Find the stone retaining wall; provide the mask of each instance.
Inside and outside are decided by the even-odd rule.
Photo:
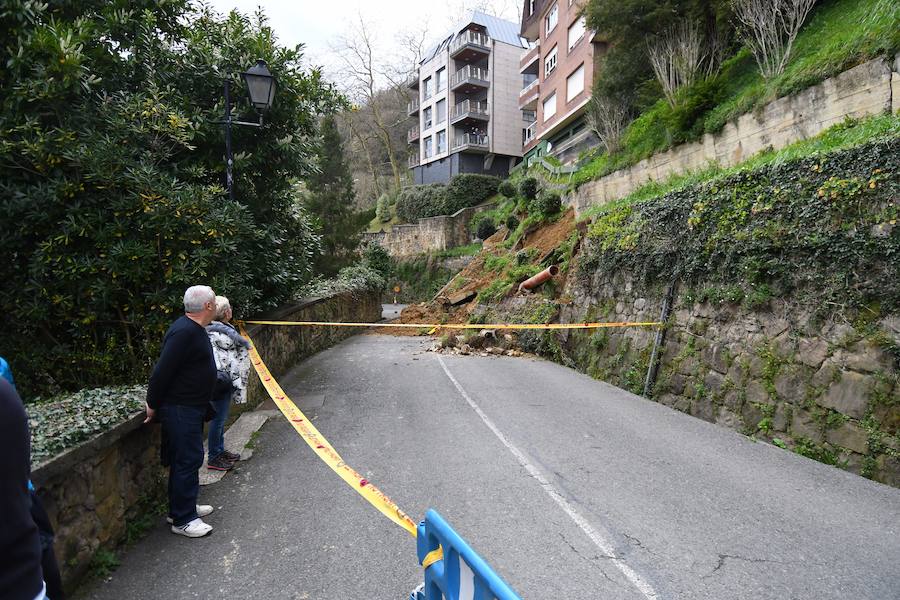
[[[393,258],[407,258],[429,252],[437,252],[472,243],[472,236],[469,230],[469,225],[473,217],[478,213],[493,209],[496,205],[492,202],[474,207],[464,208],[450,216],[438,216],[419,219],[415,224],[394,225],[390,232],[364,233],[364,239],[378,242]]]
[[[718,134],[705,134],[700,141],[681,145],[650,157],[634,165],[585,184],[564,199],[565,204],[574,206],[577,212],[624,197],[649,181],[662,181],[672,176],[706,168],[711,164],[727,167],[734,166],[767,149],[778,149],[816,135],[847,118],[860,118],[900,110],[900,59],[899,55],[892,65],[885,59],[876,59],[853,68],[794,95],[777,99],[759,110],[745,114],[730,122]]]
[[[45,462],[34,469],[32,477],[57,533],[55,548],[66,587],[72,589],[89,569],[90,564],[98,549],[113,550],[125,541],[130,527],[134,533],[136,520],[165,500],[165,472],[159,461],[160,427],[143,425],[144,414],[140,413],[101,435]],[[299,360],[334,344],[360,330],[348,328],[328,328],[253,326],[249,332],[272,373],[278,378]],[[380,293],[371,292],[308,300],[264,316],[268,320],[375,321],[381,318]],[[248,406],[254,406],[262,400],[265,393],[257,377],[251,374]]]
[[[817,322],[809,311],[798,308],[790,299],[774,300],[762,308],[750,310],[739,305],[698,303],[684,290],[676,297],[652,399],[667,406],[900,488],[900,375],[897,358],[885,349],[892,344],[900,348],[900,318],[893,316],[857,328],[845,322]],[[641,394],[655,333],[652,329],[633,329],[564,333],[560,337],[564,356],[588,374]],[[665,289],[639,291],[626,274],[595,273],[592,282],[569,281],[564,292],[573,301],[563,307],[560,322],[605,321],[654,321],[659,319]]]

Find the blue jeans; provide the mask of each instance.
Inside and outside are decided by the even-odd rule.
[[[224,434],[225,424],[228,417],[232,395],[232,390],[230,387],[227,391],[220,394],[214,399],[212,403],[216,413],[215,417],[209,422],[208,437],[208,457],[210,461],[224,452]]]
[[[198,472],[203,463],[203,430],[206,405],[200,406],[165,404],[161,408],[163,426],[166,430],[168,441],[168,454],[170,465],[168,485],[169,513],[175,526],[184,525],[197,518],[196,505],[199,492],[199,479]]]

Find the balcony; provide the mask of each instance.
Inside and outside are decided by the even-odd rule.
[[[407,87],[410,89],[414,89],[419,90],[419,74],[417,70],[411,74],[407,80]]]
[[[458,93],[469,94],[476,91],[486,89],[490,86],[488,69],[477,68],[470,65],[461,69],[454,74],[451,83],[451,90]]]
[[[408,103],[408,115],[412,116],[413,115],[418,112],[420,105],[420,101],[417,97]]]
[[[411,154],[408,158],[408,168],[414,168],[420,164],[420,158],[418,153],[414,153],[416,154]]]
[[[532,72],[536,74],[539,68],[540,50],[540,45],[538,42],[529,43],[529,48],[525,50],[520,58],[519,67],[519,72],[521,73]]]
[[[417,126],[408,129],[408,142],[411,143],[419,139],[420,135],[420,128]]]
[[[538,78],[531,82],[531,83],[521,90],[519,94],[518,105],[520,110],[536,110],[538,100],[540,93],[540,84]]]
[[[470,133],[456,135],[452,150],[455,151],[465,151],[463,150],[482,152],[488,152],[489,146],[489,138],[486,134]]]
[[[450,47],[450,57],[454,59],[470,62],[486,56],[490,53],[490,38],[486,35],[482,33],[470,30],[466,30],[459,35],[452,43]]]
[[[450,119],[450,124],[457,124],[469,120],[485,122],[489,120],[489,108],[487,102],[481,101],[464,100],[464,101],[453,106]]]
[[[527,123],[533,123],[536,119],[536,110],[522,110],[522,116],[523,120]]]

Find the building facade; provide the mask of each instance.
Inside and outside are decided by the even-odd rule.
[[[409,166],[416,184],[445,182],[454,175],[461,173],[478,173],[505,176],[522,157],[522,114],[517,106],[520,87],[519,60],[525,45],[519,36],[519,25],[475,11],[469,17],[454,28],[449,35],[428,52],[407,85],[417,93],[409,104],[408,113],[417,123],[407,132],[410,145]]]
[[[527,40],[528,48],[522,53],[519,65],[522,78],[522,86],[519,96],[519,107],[529,120],[522,135],[524,158],[550,154],[566,162],[574,160],[580,151],[595,144],[597,140],[586,123],[585,114],[600,60],[606,49],[606,44],[598,40],[586,27],[584,17],[580,15],[585,0],[524,0],[521,36]]]

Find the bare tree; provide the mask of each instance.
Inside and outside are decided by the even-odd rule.
[[[595,94],[589,102],[586,117],[590,128],[598,137],[601,143],[609,154],[613,153],[618,150],[621,138],[630,120],[628,112],[623,103],[614,99]]]
[[[704,36],[699,26],[693,23],[683,22],[669,28],[657,38],[648,43],[648,56],[655,75],[669,104],[673,106],[676,104],[676,93],[679,88],[691,85],[704,71],[704,64],[709,63],[710,54],[704,40]]]
[[[789,59],[796,36],[816,0],[732,0],[734,12],[741,26],[739,35],[752,51],[763,77],[768,80],[782,73]]]

